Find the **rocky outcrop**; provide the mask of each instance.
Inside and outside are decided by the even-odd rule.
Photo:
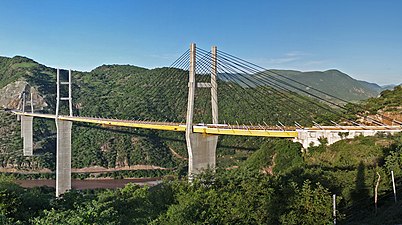
[[[48,106],[44,99],[37,90],[37,89],[33,87],[27,82],[23,80],[18,80],[18,81],[11,83],[0,89],[0,107],[7,109],[22,109],[22,101],[23,95],[25,92],[26,100],[30,102],[31,94],[32,94],[34,105],[35,110],[42,110]],[[30,106],[28,103],[26,110],[30,112]]]

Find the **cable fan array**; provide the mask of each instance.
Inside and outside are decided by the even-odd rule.
[[[220,122],[224,123],[233,122],[253,125],[253,123],[262,123],[266,126],[270,126],[274,125],[278,127],[293,126],[301,128],[301,124],[308,126],[312,125],[320,127],[320,124],[340,125],[334,121],[343,121],[344,125],[365,126],[365,124],[356,122],[351,108],[358,109],[358,117],[362,119],[366,123],[384,126],[384,123],[373,117],[364,115],[364,108],[359,105],[330,94],[318,89],[304,84],[287,76],[273,70],[269,70],[234,56],[222,51],[218,51],[218,76],[220,81],[218,85]],[[211,56],[209,51],[197,48],[197,52],[201,52],[205,55],[201,59],[207,58],[207,60],[199,60],[202,68],[210,68]],[[401,122],[383,115],[377,115],[383,119],[398,124],[402,124]]]
[[[375,118],[365,115],[363,107],[300,82],[277,71],[267,69],[219,50],[217,52],[217,61],[216,66],[218,94],[217,100],[211,96],[211,75],[213,67],[213,57],[211,52],[197,47],[196,52],[195,70],[197,86],[195,93],[194,124],[212,124],[212,103],[217,103],[219,110],[219,123],[238,126],[267,127],[278,129],[291,129],[311,126],[332,125],[339,126],[340,123],[344,125],[365,126],[368,123],[383,126],[385,120],[398,124],[402,123],[391,118],[381,115]],[[136,90],[126,108],[121,110],[131,112],[129,119],[149,121],[185,123],[186,118],[188,91],[188,81],[190,61],[190,52],[188,49],[169,67],[143,71],[143,79],[137,79],[135,83],[130,84],[130,90]],[[361,120],[357,122],[355,113],[350,110],[357,109],[358,116]],[[365,125],[362,121],[367,121]]]

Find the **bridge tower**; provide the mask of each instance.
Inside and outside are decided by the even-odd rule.
[[[212,54],[211,83],[209,84],[202,83],[196,84],[196,46],[193,42],[190,46],[190,66],[189,71],[188,94],[188,101],[186,121],[186,132],[185,134],[189,160],[188,176],[190,180],[196,175],[206,169],[210,169],[214,170],[216,165],[216,151],[218,136],[205,134],[195,133],[193,131],[193,122],[194,108],[195,92],[197,87],[207,87],[211,88],[212,118],[212,123],[217,124],[218,122],[217,88],[217,48],[212,46]]]
[[[72,103],[72,79],[71,70],[69,70],[68,81],[61,81],[60,76],[60,71],[61,70],[57,69],[57,88],[56,111],[56,115],[55,119],[57,131],[56,158],[56,196],[58,197],[62,194],[71,189],[71,137],[72,121],[59,120],[60,105],[60,101],[69,101],[69,116],[73,116]],[[60,91],[60,85],[68,85],[68,97],[61,97]]]

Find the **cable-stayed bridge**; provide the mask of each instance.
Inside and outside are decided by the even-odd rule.
[[[57,129],[56,184],[56,195],[58,196],[71,188],[71,131],[73,122],[99,124],[105,126],[113,126],[181,132],[185,133],[189,162],[189,177],[207,168],[215,169],[216,159],[216,149],[219,135],[257,136],[279,138],[290,138],[306,147],[318,144],[323,137],[331,144],[342,139],[361,135],[370,136],[379,132],[390,133],[400,132],[402,123],[383,115],[367,115],[362,107],[349,102],[317,88],[311,87],[275,71],[266,69],[212,47],[211,52],[201,49],[192,44],[189,50],[179,57],[170,67],[160,69],[151,74],[147,74],[133,83],[127,81],[128,92],[134,89],[133,100],[121,99],[126,102],[121,111],[133,111],[128,119],[118,119],[120,115],[110,116],[103,115],[118,109],[106,107],[96,115],[88,115],[86,111],[73,106],[73,87],[71,70],[66,77],[58,69],[56,77],[56,105],[54,112],[35,111],[35,98],[23,95],[21,99],[21,109],[12,111],[21,118],[21,134],[24,139],[24,155],[33,155],[33,118],[55,119]],[[92,105],[106,105],[108,96],[99,96],[93,99]],[[353,118],[350,114],[351,106],[359,115]]]

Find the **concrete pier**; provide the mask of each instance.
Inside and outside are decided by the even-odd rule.
[[[201,173],[203,170],[210,169],[214,170],[216,166],[216,151],[218,139],[218,136],[214,135],[201,134],[197,133],[193,133],[189,135],[189,140],[187,144],[190,145],[192,155],[189,159],[189,175],[195,175]]]
[[[21,116],[21,136],[23,139],[23,155],[26,156],[32,156],[33,154],[33,117],[23,116]]]
[[[65,121],[56,119],[57,134],[56,165],[56,196],[58,197],[63,194],[67,191],[71,189],[71,137],[72,121]]]

